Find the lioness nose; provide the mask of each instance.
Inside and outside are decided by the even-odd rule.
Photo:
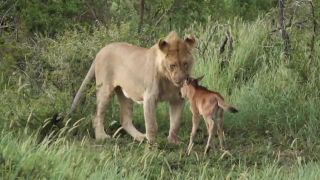
[[[183,81],[178,80],[176,81],[175,82],[175,83],[181,85]]]
[[[178,81],[181,83],[188,78],[188,75],[183,75],[179,77]]]
[[[177,84],[182,85],[183,82],[186,78],[187,80],[188,74],[185,74],[181,72],[180,73],[176,73],[175,75],[174,82]]]

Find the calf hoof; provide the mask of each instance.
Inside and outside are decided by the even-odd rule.
[[[189,156],[192,150],[194,143],[189,143],[187,150],[187,155]]]
[[[211,149],[215,149],[214,148],[213,146],[208,146],[208,144],[205,148],[204,153],[204,155],[208,154]]]

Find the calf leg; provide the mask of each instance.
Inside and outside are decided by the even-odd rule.
[[[213,137],[212,137],[214,125],[214,121],[212,120],[211,116],[206,116],[208,117],[204,117],[207,127],[208,133],[208,138],[204,153],[205,154],[206,154],[210,146],[212,146],[212,145],[211,141]]]
[[[219,139],[220,147],[221,150],[225,149],[224,148],[224,137],[223,122],[224,113],[222,109],[220,109],[218,110],[217,119],[217,131]]]

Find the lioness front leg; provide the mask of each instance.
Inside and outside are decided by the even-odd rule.
[[[143,108],[144,110],[144,114],[146,133],[146,137],[149,143],[151,143],[155,140],[155,136],[157,132],[158,128],[155,115],[156,102],[155,98],[151,97],[147,97],[149,98],[144,98]]]
[[[179,144],[180,142],[177,137],[177,134],[180,127],[180,123],[181,115],[183,109],[184,101],[182,100],[178,100],[180,101],[170,102],[170,128],[168,138],[168,142],[171,143],[175,144]]]

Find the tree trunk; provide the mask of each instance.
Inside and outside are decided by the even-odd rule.
[[[142,29],[143,25],[144,15],[144,9],[145,1],[144,0],[140,0],[140,20],[138,29],[138,33],[140,33]]]
[[[309,58],[312,59],[314,58],[314,48],[316,33],[317,24],[315,15],[314,10],[314,6],[312,2],[313,1],[309,1],[311,8],[312,17],[313,21],[313,29],[312,38],[310,44],[310,54]]]
[[[289,58],[290,52],[290,41],[288,33],[286,31],[285,23],[284,10],[285,6],[284,8],[284,0],[278,0],[279,8],[279,19],[280,29],[283,41],[284,41],[284,52],[287,58],[288,56]]]

